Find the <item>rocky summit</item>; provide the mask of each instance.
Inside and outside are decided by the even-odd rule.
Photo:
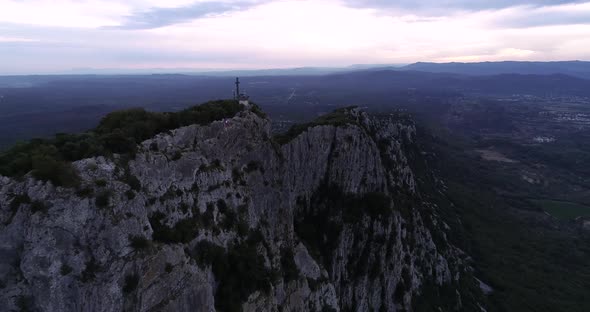
[[[261,114],[247,109],[229,118],[202,125],[191,125],[161,133],[141,143],[133,156],[115,154],[79,160],[72,163],[79,176],[79,186],[58,187],[27,174],[21,178],[0,177],[0,311],[404,311],[436,309],[466,310],[471,299],[461,288],[474,283],[467,256],[447,240],[448,227],[439,217],[438,206],[421,187],[428,182],[439,193],[444,193],[444,186],[428,173],[416,140],[416,128],[411,120],[397,115],[370,116],[356,108],[341,110],[280,137],[272,137],[270,121]]]

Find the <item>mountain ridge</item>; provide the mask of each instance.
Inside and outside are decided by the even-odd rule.
[[[429,72],[450,73],[471,75],[519,74],[536,74],[540,75],[557,74],[564,74],[586,79],[590,79],[590,62],[584,61],[561,61],[547,62],[525,61],[503,61],[499,62],[485,62],[465,63],[457,62],[445,63],[419,62],[404,66],[399,70],[416,70]]]
[[[3,306],[51,311],[109,311],[114,310],[167,311],[304,310],[378,310],[395,311],[412,308],[419,296],[426,295],[440,299],[443,293],[453,296],[431,302],[439,307],[472,309],[478,305],[468,289],[461,288],[461,296],[455,296],[455,291],[466,284],[475,287],[466,255],[446,241],[444,224],[436,217],[436,206],[424,201],[408,159],[415,154],[415,127],[411,121],[390,115],[371,117],[355,108],[340,112],[353,122],[314,125],[279,145],[271,138],[269,120],[249,111],[240,112],[233,118],[175,129],[141,143],[134,158],[100,156],[73,162],[83,182],[78,189],[58,187],[34,179],[29,175],[19,180],[0,178],[0,237],[4,243],[0,267],[5,291],[0,298]]]

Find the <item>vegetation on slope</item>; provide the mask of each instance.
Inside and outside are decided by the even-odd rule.
[[[191,255],[201,267],[211,267],[216,280],[219,283],[215,292],[215,306],[218,311],[236,312],[241,310],[242,303],[246,301],[250,295],[256,291],[269,292],[271,288],[271,272],[266,267],[264,257],[258,252],[257,248],[258,244],[262,241],[262,237],[253,230],[245,241],[235,244],[230,244],[227,249],[206,241],[200,241],[195,247]]]
[[[232,117],[244,108],[234,100],[219,100],[192,107],[178,112],[159,113],[146,111],[140,108],[113,112],[104,117],[96,128],[81,134],[59,134],[50,139],[35,139],[28,142],[19,144],[0,154],[0,175],[15,177],[20,177],[32,171],[33,176],[39,180],[48,181],[60,186],[72,186],[77,184],[76,174],[69,162],[96,156],[106,156],[116,153],[134,156],[137,144],[158,134],[169,130],[193,124],[205,125],[214,121]]]
[[[590,303],[587,299],[590,286],[590,241],[587,233],[577,232],[558,226],[535,207],[526,197],[511,195],[507,190],[514,187],[514,178],[497,168],[495,162],[483,162],[463,151],[471,149],[455,137],[450,140],[425,136],[419,140],[428,144],[428,151],[437,156],[429,159],[430,164],[436,164],[448,187],[446,200],[439,202],[439,212],[453,230],[448,237],[452,242],[473,257],[474,274],[492,287],[494,291],[489,295],[486,308],[490,311],[590,311]]]
[[[355,124],[358,122],[349,114],[347,114],[347,111],[354,107],[350,107],[346,108],[343,108],[336,110],[333,112],[322,116],[318,118],[311,122],[302,124],[297,124],[293,126],[285,133],[274,136],[274,141],[282,145],[286,144],[302,133],[315,126],[328,125],[341,126],[349,124]]]

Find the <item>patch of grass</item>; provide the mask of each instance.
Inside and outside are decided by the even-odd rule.
[[[534,200],[532,201],[553,216],[561,220],[572,220],[578,217],[585,217],[590,216],[590,207],[588,206],[570,202],[547,200]]]

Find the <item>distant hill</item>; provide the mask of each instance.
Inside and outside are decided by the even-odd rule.
[[[505,62],[462,63],[433,63],[421,62],[408,65],[401,68],[401,70],[421,71],[441,73],[451,73],[469,75],[487,75],[510,74],[533,74],[537,75],[560,74],[564,74],[581,78],[590,79],[590,62],[580,61],[541,62],[523,62],[507,61]]]
[[[7,86],[2,83],[6,80],[14,81],[16,77],[38,77],[57,76],[70,76],[75,75],[86,76],[99,75],[103,76],[122,75],[148,75],[177,74],[203,76],[218,77],[233,77],[238,76],[243,77],[266,76],[313,76],[356,71],[377,68],[400,68],[403,64],[353,64],[353,65],[341,67],[304,67],[282,68],[256,69],[208,69],[174,68],[152,68],[136,69],[114,68],[80,68],[55,72],[35,73],[34,75],[20,74],[16,74],[0,75],[0,87]],[[13,87],[21,87],[21,85],[16,85]]]

